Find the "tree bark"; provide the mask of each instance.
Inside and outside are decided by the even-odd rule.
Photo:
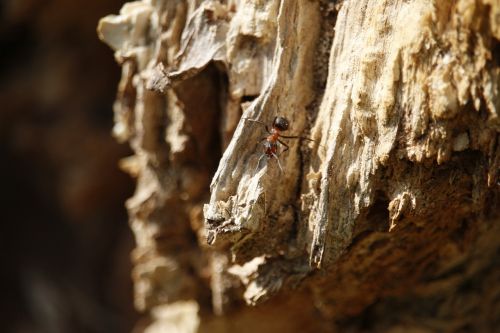
[[[99,21],[99,37],[113,48],[123,71],[116,102],[114,134],[118,140],[130,142],[135,154],[122,162],[122,167],[137,178],[136,194],[126,202],[137,244],[133,253],[136,308],[152,316],[145,331],[212,332],[228,331],[299,332],[369,331],[382,332],[492,331],[500,326],[500,223],[499,217],[500,117],[500,4],[497,0],[413,1],[249,1],[141,1],[124,4],[119,16],[109,16]],[[264,156],[259,140],[267,135],[263,125],[241,118],[252,118],[270,125],[276,115],[288,118],[291,127],[284,134],[312,138],[286,140],[290,148],[276,159]]]

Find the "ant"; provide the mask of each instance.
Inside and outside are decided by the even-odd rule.
[[[263,157],[272,158],[276,158],[279,168],[283,174],[283,170],[277,154],[278,150],[278,142],[286,148],[281,152],[283,153],[288,150],[289,150],[289,146],[284,142],[280,140],[280,138],[287,139],[303,139],[313,141],[315,141],[311,139],[306,137],[298,136],[289,136],[281,135],[281,132],[288,130],[289,126],[289,121],[284,117],[276,116],[273,121],[270,130],[268,125],[261,121],[248,118],[242,118],[242,119],[258,123],[264,125],[266,130],[269,135],[261,139],[260,142],[265,140],[264,145],[265,149],[263,155],[258,159],[257,167],[258,167]]]

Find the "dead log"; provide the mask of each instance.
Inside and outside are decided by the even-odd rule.
[[[232,330],[277,332],[308,331],[423,331],[488,331],[500,326],[499,252],[500,80],[500,4],[497,0],[414,1],[196,1],[140,1],[124,4],[119,16],[109,16],[99,21],[99,37],[113,48],[123,71],[115,107],[116,122],[114,132],[119,141],[129,141],[136,154],[123,162],[122,167],[137,178],[137,191],[127,204],[138,247],[133,251],[136,308],[152,315],[151,332],[181,324],[179,332]],[[275,158],[261,158],[262,148],[258,140],[266,135],[263,125],[243,120],[241,116],[269,123],[278,115],[290,120],[290,133],[315,140],[289,140],[290,149],[279,156],[284,173]]]

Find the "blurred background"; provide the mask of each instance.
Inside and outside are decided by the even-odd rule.
[[[130,154],[129,147],[119,144],[111,137],[113,101],[120,74],[111,50],[99,41],[96,34],[96,26],[100,17],[118,12],[124,1],[112,0],[89,0],[84,2],[56,0],[2,0],[0,4],[0,130],[1,219],[0,332],[130,332],[138,317],[132,306],[132,290],[129,253],[133,246],[133,239],[128,227],[124,201],[131,196],[134,186],[132,180],[117,168],[119,159]]]

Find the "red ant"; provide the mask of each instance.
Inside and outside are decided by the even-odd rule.
[[[278,116],[274,118],[272,125],[270,130],[268,125],[261,121],[248,118],[242,118],[242,119],[250,121],[259,123],[265,126],[265,128],[269,136],[261,139],[260,142],[265,140],[264,145],[265,149],[264,154],[259,158],[256,169],[258,167],[263,157],[265,156],[269,159],[274,157],[277,161],[281,172],[284,172],[281,165],[277,154],[278,150],[278,142],[285,147],[282,153],[290,149],[287,144],[280,140],[280,138],[291,139],[303,139],[313,141],[315,141],[311,139],[306,137],[296,136],[287,136],[281,135],[281,132],[288,130],[289,126],[289,121],[284,117]]]

